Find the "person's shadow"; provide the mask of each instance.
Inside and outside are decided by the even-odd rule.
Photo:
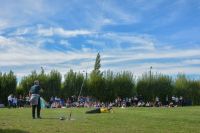
[[[59,120],[61,118],[49,117],[42,117],[42,119],[50,119],[53,120],[51,119]]]
[[[0,133],[30,133],[27,131],[25,131],[17,129],[0,129]]]

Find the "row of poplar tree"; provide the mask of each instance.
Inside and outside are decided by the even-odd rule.
[[[100,55],[98,52],[96,59],[93,71],[90,73],[83,74],[83,73],[70,70],[66,73],[64,77],[64,81],[62,81],[62,77],[61,73],[56,70],[53,70],[49,73],[45,73],[44,69],[41,69],[41,72],[38,73],[35,71],[28,75],[23,77],[18,85],[16,75],[11,71],[8,73],[0,74],[0,102],[6,104],[8,95],[12,93],[18,96],[23,94],[23,96],[28,95],[30,88],[33,84],[34,80],[39,80],[40,84],[43,89],[42,96],[48,101],[51,96],[56,96],[60,97],[65,98],[72,96],[92,96],[100,101],[104,101],[108,102],[113,101],[118,97],[124,98],[128,97],[132,97],[136,95],[141,95],[145,101],[153,101],[157,95],[161,101],[165,101],[166,96],[170,97],[174,95],[177,96],[182,96],[186,100],[191,100],[193,105],[200,105],[200,80],[192,80],[188,78],[183,74],[179,74],[175,79],[170,76],[156,73],[156,74],[149,72],[145,73],[140,77],[136,79],[132,72],[128,71],[124,71],[116,73],[110,70],[102,72],[100,71],[101,63]]]

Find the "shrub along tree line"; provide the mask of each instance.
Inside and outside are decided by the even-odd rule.
[[[17,79],[13,72],[11,71],[8,73],[1,73],[0,71],[0,103],[7,103],[7,96],[12,93],[16,93]]]
[[[89,75],[86,71],[86,75],[80,72],[76,72],[70,69],[64,76],[63,82],[61,73],[56,70],[53,70],[49,73],[47,75],[42,67],[41,72],[38,73],[35,71],[28,75],[23,77],[17,86],[17,79],[13,72],[5,73],[4,74],[0,73],[0,102],[7,104],[7,96],[12,93],[16,95],[27,95],[31,86],[33,85],[34,80],[39,80],[40,84],[43,89],[42,96],[47,100],[49,100],[51,96],[56,96],[60,97],[65,98],[69,97],[73,95],[77,97],[80,95],[83,96],[91,96],[101,101],[108,102],[112,101],[118,97],[124,98],[129,97],[136,95],[142,95],[145,101],[153,101],[157,95],[161,101],[165,101],[166,96],[170,97],[174,95],[177,96],[181,96],[187,100],[191,100],[193,105],[200,105],[200,80],[192,80],[188,78],[184,74],[180,74],[174,79],[167,75],[155,73],[145,73],[141,76],[136,79],[132,72],[128,71],[124,71],[115,73],[113,71],[109,70],[101,72],[100,69],[101,67],[100,60],[101,62],[100,55],[98,52],[96,59],[93,71]]]

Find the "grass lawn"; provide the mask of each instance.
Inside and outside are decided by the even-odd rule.
[[[83,108],[77,109],[78,108],[68,109],[44,109],[40,112],[43,119],[32,119],[31,114],[31,108],[9,109],[4,109],[0,108],[0,133],[128,133],[143,132],[147,133],[151,132],[153,133],[157,132],[164,133],[189,133],[200,132],[200,107],[182,107],[177,108],[124,108],[126,109],[118,108],[114,108],[114,113],[96,114],[85,114],[85,111],[90,109]],[[72,111],[72,120],[59,120],[59,117],[69,115],[70,111]]]

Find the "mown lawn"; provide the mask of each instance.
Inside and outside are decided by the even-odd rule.
[[[145,133],[153,133],[157,132],[162,133],[191,133],[200,132],[200,107],[180,107],[178,108],[124,108],[126,109],[118,108],[114,108],[114,113],[96,114],[85,114],[85,111],[90,109],[77,108],[69,109],[45,109],[41,112],[43,119],[32,119],[31,114],[31,108],[11,109],[4,109],[0,108],[0,133],[134,133],[138,132]],[[64,116],[68,116],[71,111],[72,113],[72,120],[59,120],[59,117]]]

